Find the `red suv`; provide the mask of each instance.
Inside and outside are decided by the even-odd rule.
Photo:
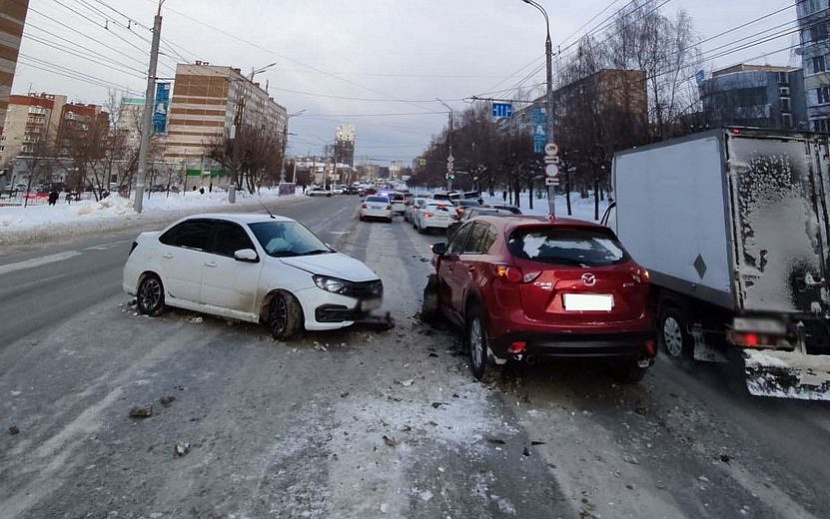
[[[428,319],[440,312],[454,324],[466,330],[466,344],[470,349],[472,372],[480,380],[492,374],[494,364],[503,364],[510,360],[529,360],[560,357],[604,359],[612,363],[615,379],[631,384],[640,381],[656,355],[654,329],[650,310],[648,273],[632,259],[610,229],[583,221],[537,217],[505,217],[483,216],[470,221],[460,228],[448,244],[438,243],[433,246],[435,273],[426,287],[422,315]]]

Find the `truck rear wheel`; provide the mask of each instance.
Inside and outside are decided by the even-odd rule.
[[[685,314],[680,310],[672,307],[668,307],[661,310],[658,326],[659,338],[660,344],[663,350],[672,360],[679,361],[689,358],[691,356],[693,349],[690,336],[687,331],[687,319]]]

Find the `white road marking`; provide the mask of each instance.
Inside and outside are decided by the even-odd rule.
[[[66,260],[81,255],[82,253],[78,251],[67,251],[60,253],[54,254],[19,262],[4,265],[0,265],[0,275],[33,268]]]
[[[105,251],[132,242],[129,240],[123,240],[121,241],[113,242],[105,244],[87,247],[82,250],[86,251]]]

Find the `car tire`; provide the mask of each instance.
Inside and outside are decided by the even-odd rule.
[[[471,370],[472,374],[478,380],[487,383],[493,382],[497,378],[498,368],[488,355],[489,335],[483,320],[482,313],[479,306],[474,306],[468,311],[465,342],[470,354]]]
[[[439,302],[437,290],[437,274],[432,274],[428,277],[428,281],[424,289],[420,317],[421,321],[430,325],[435,324],[438,320],[440,315]]]
[[[164,287],[159,277],[154,274],[147,274],[140,283],[137,292],[137,307],[140,314],[155,317],[161,315],[165,309]]]
[[[303,313],[301,305],[293,295],[287,292],[278,292],[272,299],[269,306],[269,318],[268,323],[271,334],[274,339],[283,341],[290,340],[297,337],[303,330]]]
[[[684,363],[693,355],[693,347],[691,338],[687,331],[687,319],[685,313],[674,307],[666,307],[661,309],[658,325],[658,337],[660,348],[669,358],[678,363]]]
[[[393,217],[389,217],[387,220],[387,223],[393,223]]]
[[[615,381],[621,384],[636,384],[643,380],[648,368],[640,367],[636,360],[629,360],[623,364],[613,368],[612,377]]]
[[[361,215],[359,217],[359,221],[363,222],[364,220],[365,222],[365,217]]]

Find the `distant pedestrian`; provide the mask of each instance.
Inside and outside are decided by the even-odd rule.
[[[72,196],[71,192],[67,191],[65,195],[65,199],[67,204],[71,206]]]
[[[503,190],[502,196],[505,203],[507,202],[508,195],[508,191],[507,190]]]
[[[202,196],[205,192],[204,187],[200,187],[199,191]]]
[[[306,185],[304,184],[302,184],[302,192],[305,196],[306,190]]]
[[[55,206],[57,201],[59,197],[59,192],[58,194],[57,190],[54,189],[49,193],[48,198],[48,205],[53,206]]]

